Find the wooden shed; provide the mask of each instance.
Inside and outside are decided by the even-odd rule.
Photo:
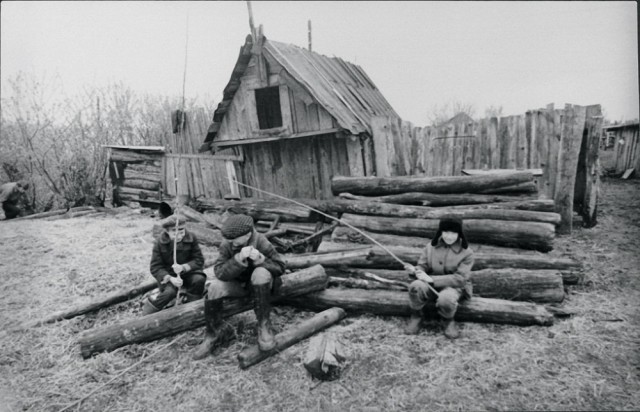
[[[638,135],[639,129],[639,121],[628,122],[618,125],[603,127],[607,135],[612,135],[614,141],[615,165],[615,174],[623,174],[626,170],[631,169],[635,170],[634,176],[640,176],[640,144]]]
[[[352,176],[375,175],[375,157],[372,139],[371,119],[376,116],[399,117],[362,68],[337,57],[329,57],[292,45],[268,40],[260,34],[255,41],[251,36],[247,36],[221,101],[215,112],[200,152],[227,153],[230,148],[244,160],[235,164],[238,178],[246,184],[289,197],[322,199],[331,197],[331,179],[333,175]],[[243,187],[242,196],[262,196]]]
[[[156,206],[162,201],[167,199],[163,188],[164,174],[162,165],[166,149],[162,146],[131,146],[108,145],[103,146],[109,150],[109,173],[112,186],[113,203],[119,205],[129,201],[141,203],[146,206]]]

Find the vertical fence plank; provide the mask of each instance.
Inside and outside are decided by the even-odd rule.
[[[569,234],[572,230],[573,202],[574,198],[574,190],[578,160],[584,130],[586,114],[586,107],[574,106],[567,104],[565,108],[565,117],[562,132],[562,139],[560,143],[560,148],[557,177],[555,201],[557,210],[561,217],[561,222],[557,228],[557,232],[561,234]]]
[[[376,174],[377,177],[387,177],[392,176],[392,170],[390,166],[390,159],[396,156],[392,150],[393,144],[389,122],[389,119],[385,116],[376,116],[371,119],[371,127],[373,136],[373,143]]]

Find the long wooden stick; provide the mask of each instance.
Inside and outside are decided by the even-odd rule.
[[[403,261],[386,247],[359,229],[335,217],[309,206],[305,204],[289,198],[266,191],[254,187],[235,180],[237,184],[248,188],[283,200],[288,201],[308,209],[328,218],[341,224],[344,225],[357,232],[368,239],[381,248],[404,267],[404,266],[408,264]],[[439,293],[427,282],[427,286],[439,297]]]

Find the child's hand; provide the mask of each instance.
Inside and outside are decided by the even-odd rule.
[[[426,283],[430,283],[433,284],[434,282],[432,278],[423,271],[422,270],[418,270],[415,272],[416,278]]]
[[[177,263],[172,265],[172,270],[178,275],[185,271],[183,265]]]
[[[243,260],[249,258],[251,254],[251,252],[255,249],[251,246],[246,246],[242,248],[239,253],[241,257]]]
[[[179,289],[183,284],[183,280],[181,278],[177,277],[170,277],[169,281],[173,284],[172,285]]]

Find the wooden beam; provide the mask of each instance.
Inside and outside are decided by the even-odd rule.
[[[325,134],[333,134],[338,132],[343,129],[337,128],[332,128],[323,130],[298,133],[287,136],[275,136],[255,138],[240,139],[224,141],[213,142],[212,145],[216,147],[224,147],[242,145],[248,144],[269,142],[273,141],[290,139],[320,135]]]

